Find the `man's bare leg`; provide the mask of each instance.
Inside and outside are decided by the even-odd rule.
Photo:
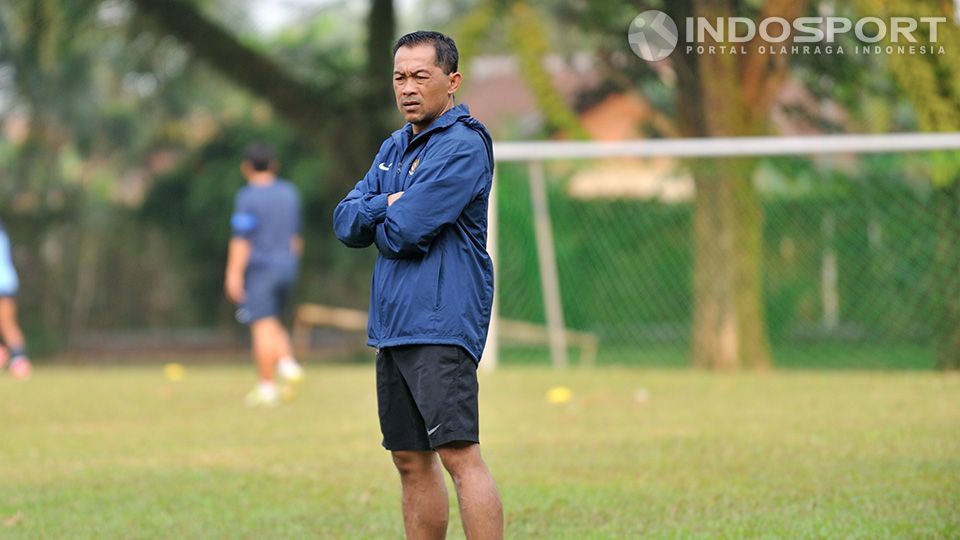
[[[479,443],[452,443],[437,450],[443,465],[452,477],[456,490],[464,532],[468,540],[499,540],[503,539],[504,521],[502,504],[493,478],[481,456]]]
[[[0,359],[0,367],[6,364],[7,359],[11,362],[9,368],[12,375],[19,379],[26,379],[30,377],[32,370],[32,366],[25,353],[25,340],[17,320],[17,307],[15,299],[8,297],[0,297],[0,334],[6,347],[2,352],[4,357]]]
[[[402,487],[402,505],[406,538],[410,540],[441,540],[445,538],[449,519],[449,507],[448,496],[442,470],[434,452],[430,451],[392,451],[393,461],[400,475]]]
[[[292,359],[294,357],[291,342],[290,334],[280,321],[275,319],[276,323],[275,330],[275,335],[276,351],[278,359],[288,358]]]
[[[24,349],[25,341],[17,319],[17,306],[14,299],[7,297],[0,297],[0,335],[9,350]]]
[[[280,323],[275,317],[268,317],[254,322],[251,326],[251,330],[253,353],[257,368],[260,382],[272,382],[275,377],[274,373],[279,356],[280,345],[277,336]]]

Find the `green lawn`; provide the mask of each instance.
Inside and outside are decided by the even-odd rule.
[[[677,370],[606,368],[555,373],[539,367],[508,367],[480,378],[483,450],[503,495],[509,538],[960,538],[960,377],[924,372],[793,371],[732,376]],[[194,366],[188,362],[184,381],[166,382],[159,366],[92,368],[39,366],[33,380],[22,383],[0,376],[0,538],[402,538],[398,480],[386,453],[379,445],[372,365],[311,366],[297,401],[273,410],[246,410],[241,401],[254,376],[249,366]],[[573,389],[573,401],[564,405],[549,405],[544,392],[558,383]],[[462,538],[458,516],[453,512],[449,537]]]

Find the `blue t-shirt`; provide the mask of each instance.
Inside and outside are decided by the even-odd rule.
[[[17,274],[13,265],[10,243],[3,222],[0,220],[0,296],[8,296],[16,294],[19,286],[19,282]]]
[[[269,185],[247,185],[236,194],[234,212],[231,219],[232,233],[234,237],[243,237],[250,241],[252,246],[251,258],[248,267],[262,267],[295,268],[299,259],[292,249],[291,241],[294,236],[301,234],[302,227],[300,198],[296,187],[288,181],[279,178]]]

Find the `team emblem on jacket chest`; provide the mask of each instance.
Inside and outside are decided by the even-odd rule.
[[[419,165],[420,163],[420,158],[418,157],[411,165],[408,174],[412,176]]]

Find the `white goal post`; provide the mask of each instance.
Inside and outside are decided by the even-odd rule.
[[[546,319],[546,334],[553,366],[560,368],[567,366],[567,339],[569,332],[565,327],[547,198],[546,181],[543,168],[543,161],[612,158],[665,157],[723,157],[873,153],[895,153],[944,150],[960,150],[960,132],[944,133],[909,133],[874,135],[845,135],[668,139],[653,139],[612,142],[570,142],[564,141],[494,142],[495,162],[527,162],[532,199],[532,210]],[[486,370],[494,370],[499,362],[498,353],[502,332],[498,315],[498,304],[495,298],[492,313],[489,334],[481,365]],[[496,268],[498,224],[496,198],[496,175],[490,197],[488,224],[488,250]]]

